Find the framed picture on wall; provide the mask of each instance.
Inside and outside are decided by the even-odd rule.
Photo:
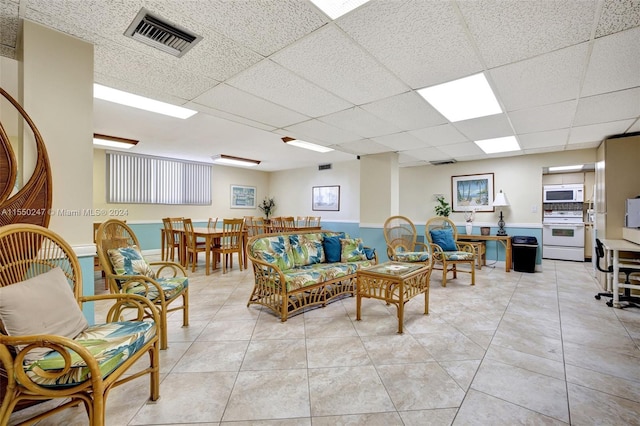
[[[231,185],[231,208],[254,209],[256,208],[256,187],[251,186]]]
[[[452,176],[452,206],[454,212],[476,211],[483,212],[491,212],[495,211],[493,206],[494,194],[494,173],[487,173],[485,174],[480,174],[457,176]]]
[[[312,188],[312,210],[317,211],[340,211],[340,186],[316,186]]]

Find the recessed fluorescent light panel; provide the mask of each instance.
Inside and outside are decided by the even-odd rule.
[[[129,149],[136,145],[140,141],[124,138],[111,136],[99,134],[94,133],[93,138],[93,144],[95,145],[113,148]]]
[[[283,137],[282,139],[286,144],[322,153],[333,151],[333,149],[328,147],[300,140],[295,139],[288,137]]]
[[[355,9],[363,4],[368,2],[370,0],[311,0],[314,4],[332,19],[334,20],[343,15]]]
[[[582,169],[584,165],[580,164],[581,165],[561,166],[553,166],[548,168],[549,171],[569,171],[582,170]]]
[[[178,118],[185,119],[190,117],[197,113],[197,111],[174,105],[133,94],[104,86],[98,84],[94,84],[94,98],[100,99],[148,111],[166,115]]]
[[[505,152],[516,151],[520,150],[519,144],[514,136],[508,136],[499,138],[489,139],[474,141],[486,154],[489,154]]]
[[[219,164],[236,166],[253,167],[259,165],[261,161],[238,157],[221,154],[215,155],[211,157],[214,163]]]
[[[475,118],[498,114],[503,112],[483,72],[471,76],[434,86],[418,90],[419,94],[437,110],[451,122],[455,122]]]

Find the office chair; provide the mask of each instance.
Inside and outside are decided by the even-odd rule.
[[[604,273],[613,273],[613,267],[611,264],[607,269],[601,268],[600,261],[604,256],[604,248],[602,242],[598,239],[596,239],[596,245],[595,249],[597,258],[596,266],[598,270]],[[625,266],[619,266],[619,272],[625,274],[625,284],[630,284],[630,275],[634,273],[640,273],[640,265],[636,266],[627,264],[620,264]],[[629,288],[625,288],[624,295],[619,295],[619,301],[621,302],[625,301],[634,306],[640,306],[640,297],[631,296]],[[599,292],[594,296],[596,300],[600,300],[602,296],[612,298],[612,299],[605,303],[610,307],[613,306],[613,294],[610,292]],[[617,277],[613,278],[617,280]]]

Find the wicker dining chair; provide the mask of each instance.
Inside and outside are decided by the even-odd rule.
[[[384,222],[383,231],[387,249],[387,255],[390,261],[408,262],[412,263],[417,262],[424,263],[431,266],[433,261],[432,249],[430,245],[417,241],[417,231],[415,226],[409,218],[399,215],[390,217]]]
[[[243,246],[242,241],[243,235],[243,219],[223,219],[223,224],[222,235],[218,244],[214,245],[211,249],[214,256],[214,269],[216,266],[219,255],[223,266],[223,274],[226,274],[228,260],[232,268],[233,266],[233,253],[237,253],[240,270],[243,271],[243,259],[242,250]]]
[[[19,419],[26,424],[33,424],[66,408],[83,403],[89,418],[87,424],[101,426],[105,424],[105,412],[107,397],[114,388],[131,380],[148,375],[150,380],[150,401],[159,399],[159,339],[158,332],[159,316],[151,301],[135,294],[107,294],[82,297],[82,275],[79,261],[70,245],[55,233],[38,225],[15,224],[0,227],[0,316],[5,328],[0,327],[0,372],[6,386],[0,389],[0,425],[10,424],[10,415],[28,403],[58,399],[58,405],[42,404],[20,413],[21,417],[29,415],[30,419]],[[110,303],[105,322],[89,325],[82,312],[84,305],[97,302]],[[127,320],[121,319],[125,313]]]
[[[167,327],[167,317],[169,313],[182,310],[183,326],[189,326],[189,290],[186,270],[178,263],[167,261],[147,262],[142,255],[139,242],[135,234],[127,224],[117,219],[111,219],[102,223],[97,232],[96,248],[111,294],[136,294],[146,297],[154,304],[159,314],[160,342],[160,348],[165,350],[168,346]]]
[[[457,278],[457,272],[469,272],[471,275],[471,285],[475,285],[475,266],[476,254],[473,245],[463,242],[457,240],[457,229],[454,223],[446,217],[442,216],[436,216],[428,220],[425,227],[425,235],[433,250],[434,263],[442,265],[442,286],[446,287],[448,271],[451,271],[454,279]],[[468,264],[470,268],[469,271],[457,268],[458,264]]]

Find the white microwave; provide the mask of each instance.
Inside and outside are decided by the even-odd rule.
[[[568,184],[566,185],[545,185],[543,188],[543,202],[546,203],[569,202],[584,202],[584,185],[580,184]]]

